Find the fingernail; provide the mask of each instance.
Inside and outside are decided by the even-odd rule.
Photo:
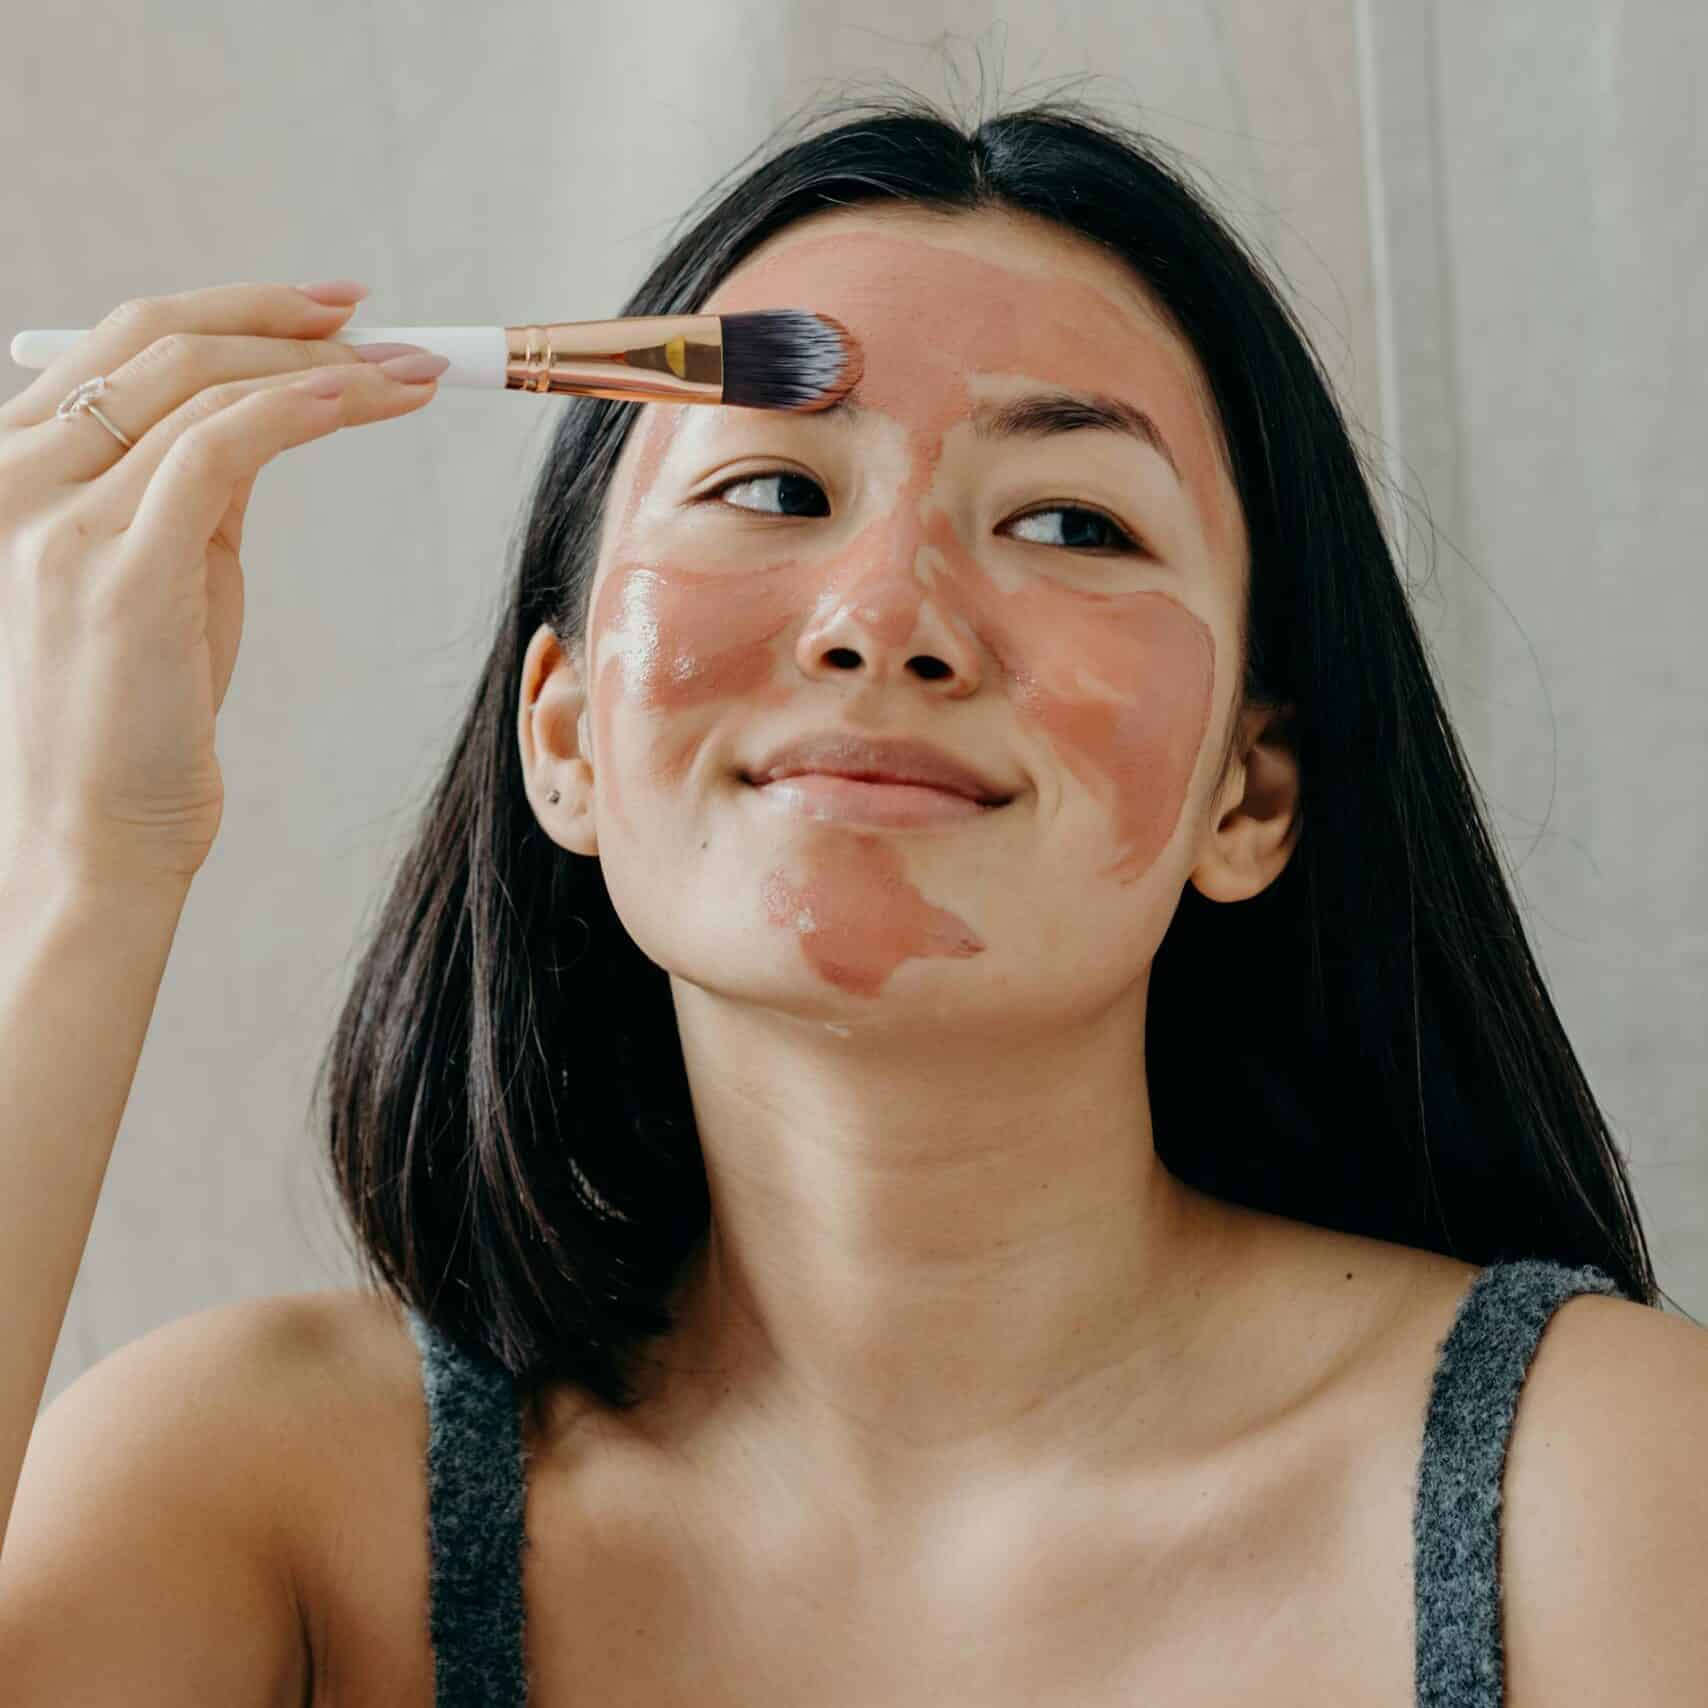
[[[449,359],[444,356],[423,351],[418,353],[395,357],[381,363],[380,370],[401,383],[423,383],[437,378],[451,366]]]
[[[350,346],[351,353],[359,360],[372,363],[382,363],[397,356],[420,353],[427,353],[424,347],[408,343],[386,342],[374,342]]]
[[[320,304],[327,306],[350,306],[363,300],[370,294],[370,288],[353,280],[341,279],[330,281],[302,284],[295,287],[299,292]]]

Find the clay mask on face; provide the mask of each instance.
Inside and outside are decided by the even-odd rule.
[[[1176,829],[1211,719],[1216,653],[1211,628],[1185,604],[1183,551],[1225,550],[1231,523],[1217,488],[1213,448],[1181,358],[1139,313],[1067,270],[1016,265],[905,233],[860,227],[835,235],[800,236],[750,260],[706,303],[709,313],[802,303],[839,317],[861,342],[865,363],[858,424],[741,410],[650,406],[637,431],[628,501],[613,522],[614,552],[590,614],[594,740],[609,809],[627,825],[615,749],[618,711],[646,758],[637,775],[663,793],[679,787],[708,738],[753,761],[758,730],[775,739],[845,722],[829,693],[798,667],[824,650],[813,638],[844,614],[897,669],[911,653],[935,651],[992,699],[983,759],[1006,758],[1001,776],[1021,778],[1025,736],[1095,802],[1107,835],[1092,871],[1039,874],[1040,881],[1133,883],[1150,870]],[[758,875],[771,924],[797,938],[805,961],[827,984],[873,998],[907,958],[977,956],[985,946],[964,919],[928,900],[911,876],[952,844],[1004,834],[1001,819],[1037,803],[1026,788],[1011,803],[919,836],[808,821]],[[1023,393],[1054,390],[1112,393],[1154,416],[1180,473],[1156,452],[1103,432],[1012,444],[980,437],[975,413]],[[822,488],[831,463],[851,470],[845,510],[867,522],[784,522],[773,512],[690,496],[791,463]],[[1021,508],[1043,524],[1070,505],[1106,510],[1141,546],[1132,555],[1081,551],[992,527]],[[852,674],[848,685],[885,700],[876,728],[942,741],[941,687],[901,674],[881,688]],[[1180,548],[1159,562],[1146,543],[1161,537]]]

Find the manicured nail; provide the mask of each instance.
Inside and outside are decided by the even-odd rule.
[[[370,294],[370,288],[353,280],[342,279],[322,282],[299,284],[295,288],[315,302],[327,306],[350,306],[363,300]]]
[[[375,342],[350,346],[351,354],[361,361],[372,363],[383,363],[395,357],[408,354],[427,353],[422,346],[407,343],[389,342]]]
[[[420,353],[394,357],[381,363],[379,371],[402,383],[422,383],[438,378],[451,366],[449,358],[424,351]]]

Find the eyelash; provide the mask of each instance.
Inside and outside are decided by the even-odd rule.
[[[1054,546],[1047,549],[1092,553],[1113,551],[1121,555],[1133,554],[1144,555],[1145,549],[1123,526],[1101,511],[1087,506],[1051,504],[1010,519],[1015,522],[1053,513],[1078,514],[1095,516],[1119,537],[1116,543],[1104,547]],[[753,481],[787,476],[806,481],[822,493],[816,482],[794,469],[771,468],[744,472],[730,478],[702,495],[704,501],[718,498],[731,487]],[[770,514],[748,510],[750,514]],[[1031,541],[1022,543],[1039,544],[1044,542]],[[748,507],[728,506],[740,510]]]

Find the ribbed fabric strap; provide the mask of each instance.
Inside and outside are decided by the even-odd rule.
[[[1414,1520],[1417,1708],[1501,1708],[1504,1690],[1499,1557],[1502,1484],[1509,1437],[1522,1386],[1543,1331],[1556,1309],[1574,1295],[1596,1293],[1626,1297],[1614,1281],[1596,1266],[1572,1267],[1546,1260],[1529,1259],[1489,1265],[1470,1283],[1437,1361],[1420,1458]]]
[[[501,1366],[467,1355],[410,1310],[409,1327],[421,1353],[429,1422],[428,1455],[430,1593],[430,1631],[435,1661],[435,1708],[524,1708],[527,1696],[523,1648],[522,1556],[524,1545],[525,1468],[512,1382]]]

